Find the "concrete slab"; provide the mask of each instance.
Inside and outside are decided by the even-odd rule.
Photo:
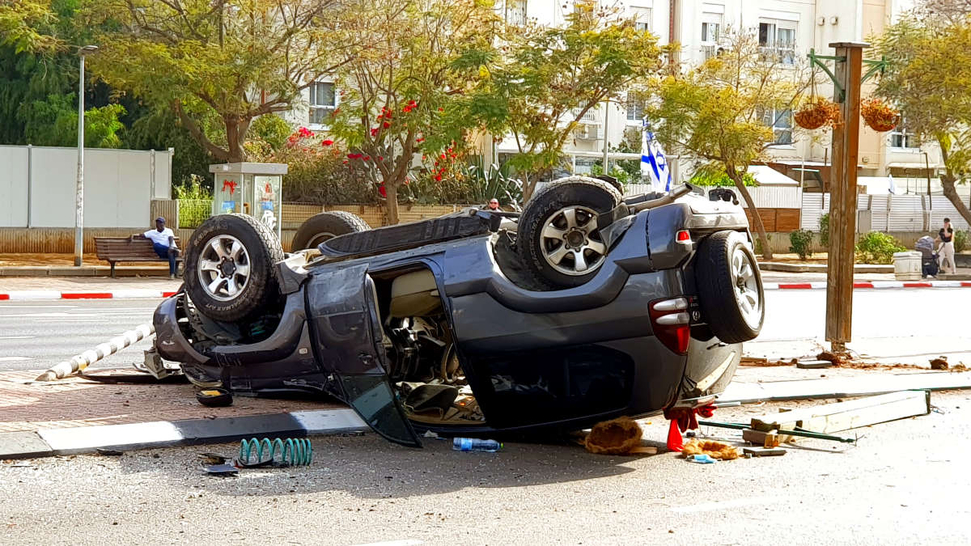
[[[35,432],[10,432],[0,434],[0,460],[9,459],[20,459],[52,456],[53,452],[50,446]]]

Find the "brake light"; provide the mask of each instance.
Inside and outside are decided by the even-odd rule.
[[[676,241],[680,243],[686,243],[691,242],[691,238],[689,230],[679,230],[676,235]]]
[[[677,354],[682,355],[687,353],[690,336],[690,315],[688,310],[689,304],[686,298],[680,297],[652,302],[649,307],[649,313],[656,337],[668,348]]]

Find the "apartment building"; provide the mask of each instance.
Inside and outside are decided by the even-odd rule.
[[[742,29],[757,33],[762,47],[779,58],[781,71],[805,62],[810,48],[821,54],[833,54],[830,43],[845,41],[864,41],[877,34],[898,14],[913,7],[913,0],[616,0],[612,5],[625,11],[636,20],[638,27],[656,34],[661,44],[680,42],[680,61],[690,64],[700,63],[717,52],[727,29]],[[862,125],[860,164],[860,177],[896,177],[898,188],[908,180],[914,180],[912,191],[917,193],[918,181],[935,177],[942,164],[937,145],[921,145],[907,127],[905,116],[903,123],[890,133],[877,133]],[[771,167],[805,183],[807,190],[821,189],[818,180],[827,180],[830,149],[829,135],[823,131],[810,133],[794,128],[791,112],[766,112],[765,121],[773,126],[777,142],[768,152]],[[563,149],[575,172],[584,173],[604,156],[602,151],[619,145],[628,129],[640,130],[643,108],[634,101],[621,100],[602,104],[585,115],[573,140]],[[508,21],[514,23],[532,19],[547,25],[561,25],[572,8],[572,0],[500,0],[497,8]],[[338,106],[339,96],[332,83],[318,82],[306,92],[306,107],[291,112],[289,119],[319,130],[327,114]],[[516,152],[514,139],[506,138],[494,145],[483,145],[486,161],[500,161]],[[681,178],[689,177],[694,164],[690,158],[679,158],[674,171]],[[638,154],[610,154],[611,161],[634,157]],[[819,87],[819,92],[832,96],[832,85]]]

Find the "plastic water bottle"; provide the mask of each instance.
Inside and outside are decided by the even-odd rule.
[[[466,452],[471,451],[496,452],[501,449],[502,444],[495,440],[488,440],[457,437],[453,439],[453,450]]]

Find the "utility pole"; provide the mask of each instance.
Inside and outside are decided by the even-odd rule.
[[[83,263],[83,182],[84,150],[84,80],[85,56],[98,50],[97,46],[87,45],[79,48],[78,53],[80,58],[79,81],[78,110],[78,155],[76,189],[76,212],[75,235],[75,254],[74,265],[79,268]]]
[[[830,245],[827,274],[826,340],[831,342],[831,348],[834,353],[845,353],[847,342],[851,341],[857,204],[857,170],[859,151],[861,86],[862,80],[863,50],[870,44],[859,42],[837,42],[828,45],[836,49],[835,68],[835,97],[841,108],[843,124],[834,128],[832,140],[833,150],[830,219]]]

